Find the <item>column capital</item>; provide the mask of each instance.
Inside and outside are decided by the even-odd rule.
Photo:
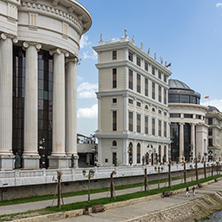
[[[67,58],[65,62],[67,63],[72,62],[76,64],[78,64],[79,60],[76,56],[75,58]]]
[[[57,49],[51,50],[49,51],[50,55],[58,54],[59,56],[62,52],[65,56],[65,57],[69,57],[69,52],[66,51],[58,48]]]
[[[39,43],[27,42],[23,42],[23,47],[25,51],[29,46],[35,46],[36,49],[39,50],[42,48],[42,45]]]
[[[185,123],[181,123],[180,121],[179,125],[185,125]]]
[[[0,39],[5,40],[8,38],[13,40],[14,43],[17,43],[18,41],[18,40],[16,36],[5,33],[1,33],[0,38]]]

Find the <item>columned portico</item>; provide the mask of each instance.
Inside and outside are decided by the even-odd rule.
[[[23,164],[23,169],[39,169],[39,164],[38,143],[38,64],[37,66],[38,51],[42,46],[39,44],[35,44],[24,42],[22,47],[26,48],[26,60],[25,65],[26,69],[25,74],[25,87],[24,122],[24,141]]]
[[[13,77],[12,72],[12,39],[6,35],[2,33],[0,40],[0,170],[8,170],[13,169],[13,159],[14,157],[12,151],[12,81]]]

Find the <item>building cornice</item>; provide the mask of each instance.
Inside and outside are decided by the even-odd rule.
[[[91,16],[87,10],[86,11],[86,12],[83,11],[84,7],[76,6],[76,5],[73,1],[69,0],[65,1],[61,1],[57,3],[62,5],[63,7],[64,5],[66,9],[66,10],[61,9],[61,7],[57,7],[57,4],[49,4],[50,2],[49,1],[45,1],[45,3],[38,3],[38,1],[31,2],[29,1],[23,1],[21,2],[21,6],[19,7],[19,11],[37,12],[41,14],[68,22],[77,32],[81,35],[88,31],[92,24],[92,20]],[[68,10],[72,7],[76,9],[73,11]],[[78,16],[79,14],[77,13],[81,13],[82,17]],[[79,3],[75,1],[79,6],[80,4]],[[66,2],[65,6],[64,3],[64,2]]]
[[[110,91],[104,92],[96,92],[97,98],[101,97],[101,96],[105,97],[103,96],[129,96],[145,102],[152,105],[167,111],[169,111],[169,107],[165,105],[159,103],[153,100],[141,95],[136,93],[136,92],[128,90],[115,90],[114,92],[114,89],[111,93]]]
[[[181,108],[179,107],[183,108],[198,109],[206,112],[208,109],[208,107],[201,105],[197,104],[183,103],[168,103],[168,105],[170,109],[173,108]]]
[[[154,59],[142,49],[137,46],[136,45],[136,44],[132,42],[127,38],[121,38],[121,39],[110,41],[108,41],[100,42],[98,46],[94,46],[93,48],[97,53],[100,52],[112,50],[117,49],[122,49],[127,48],[134,53],[135,53],[141,58],[157,68],[164,73],[169,77],[172,73],[162,64],[161,64],[155,59]]]
[[[95,134],[95,138],[96,137],[100,139],[129,139],[140,140],[148,142],[162,143],[169,144],[171,143],[170,139],[160,138],[145,137],[137,135],[125,134]]]

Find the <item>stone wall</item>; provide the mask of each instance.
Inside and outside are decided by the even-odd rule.
[[[221,209],[222,200],[220,196],[216,194],[210,194],[212,195],[207,195],[182,204],[156,212],[151,213],[135,218],[127,220],[126,222],[149,222],[153,221],[164,222],[193,222],[195,218],[197,220],[202,219],[208,216],[217,210]]]

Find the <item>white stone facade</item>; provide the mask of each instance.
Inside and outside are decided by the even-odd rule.
[[[0,170],[8,170],[13,169],[14,149],[12,145],[13,125],[12,113],[13,109],[13,46],[21,47],[25,52],[25,71],[24,122],[24,149],[22,155],[24,169],[39,169],[38,138],[38,54],[39,50],[44,50],[50,53],[53,57],[54,64],[53,83],[53,122],[52,151],[49,163],[49,167],[53,168],[62,167],[67,168],[70,164],[70,158],[71,154],[77,155],[77,146],[76,131],[77,127],[76,104],[76,86],[77,76],[76,69],[78,58],[79,44],[81,36],[91,27],[92,21],[91,16],[87,10],[77,1],[67,0],[62,1],[52,0],[2,0],[0,3]]]
[[[98,129],[95,136],[98,138],[98,163],[101,165],[110,165],[114,164],[129,165],[129,164],[138,165],[142,164],[144,159],[144,164],[154,164],[154,162],[166,162],[168,159],[168,146],[170,142],[169,126],[168,121],[169,117],[168,112],[168,77],[172,74],[164,65],[153,58],[141,48],[137,47],[133,41],[130,41],[126,34],[125,37],[120,39],[109,41],[103,41],[102,36],[98,46],[92,47],[98,54],[98,62],[97,66],[99,75],[99,92],[97,93],[98,103]]]

